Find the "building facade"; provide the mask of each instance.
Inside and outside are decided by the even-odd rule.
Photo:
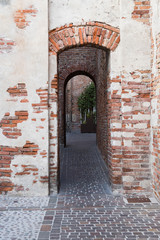
[[[97,143],[109,170],[109,178],[113,193],[128,194],[154,193],[160,199],[160,134],[159,130],[160,120],[160,16],[160,0],[145,1],[141,0],[103,0],[99,2],[91,0],[64,0],[60,1],[52,0],[48,1],[0,0],[0,17],[1,21],[0,34],[0,149],[0,194],[33,195],[47,195],[51,192],[57,192],[57,184],[60,158],[58,153],[60,145],[65,143],[64,130],[64,91],[68,81],[77,75],[84,75],[89,77],[96,83],[97,99]]]

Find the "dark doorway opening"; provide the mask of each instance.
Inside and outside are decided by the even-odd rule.
[[[58,107],[59,119],[58,123],[59,135],[59,153],[60,179],[60,189],[63,189],[62,183],[64,184],[68,182],[67,178],[64,182],[64,176],[66,172],[72,161],[69,163],[65,156],[67,150],[69,155],[70,151],[77,155],[77,159],[79,152],[82,159],[87,157],[81,155],[86,152],[87,156],[91,153],[85,151],[86,146],[89,146],[86,148],[92,150],[91,144],[98,152],[94,153],[97,158],[97,165],[96,170],[100,165],[98,162],[99,157],[98,153],[99,149],[101,153],[108,166],[108,157],[110,157],[108,153],[108,142],[109,130],[108,126],[109,122],[107,111],[108,95],[108,87],[109,66],[108,62],[109,56],[109,51],[108,51],[90,46],[84,46],[82,47],[78,47],[66,50],[58,55]],[[93,138],[92,140],[88,135],[88,133],[84,133],[80,136],[81,131],[78,125],[81,123],[76,123],[76,118],[73,112],[67,109],[73,107],[72,97],[69,92],[73,87],[74,83],[72,83],[73,77],[83,77],[88,77],[95,83],[96,87],[96,110],[96,126],[97,124],[96,134],[91,133]],[[86,174],[93,171],[91,169],[84,165],[87,170]],[[79,172],[83,172],[82,168],[79,165]],[[73,180],[76,182],[80,182],[81,176],[79,180]],[[97,139],[98,148],[97,148],[95,139]],[[74,85],[79,89],[78,83]],[[89,138],[93,144],[88,143]],[[92,174],[91,173],[90,180],[91,178],[94,182]],[[74,149],[68,149],[72,145]],[[108,177],[107,167],[106,169],[107,177]],[[84,161],[80,160],[77,164]],[[74,173],[74,169],[71,166],[71,168]],[[79,133],[79,136],[74,135]],[[76,148],[75,143],[78,143]],[[70,154],[70,159],[73,157]],[[66,139],[66,132],[68,133]],[[85,137],[87,141],[85,144]],[[68,162],[67,166],[64,165]],[[67,145],[65,144],[67,139]],[[78,173],[75,175],[78,176]],[[80,150],[82,151],[80,154]],[[90,164],[88,166],[92,166]]]

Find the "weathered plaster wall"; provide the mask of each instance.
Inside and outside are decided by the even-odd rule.
[[[121,83],[122,99],[121,103],[122,125],[122,160],[121,162],[123,174],[122,173],[123,191],[129,193],[147,191],[147,192],[151,191],[150,182],[151,177],[150,174],[150,163],[149,159],[150,153],[149,145],[150,139],[150,80],[151,82],[150,51],[150,1],[126,1],[121,0],[120,32],[121,34],[120,52],[121,70]]]
[[[146,70],[150,69],[150,50],[151,52],[150,45],[150,16],[149,14],[145,15],[143,15],[143,11],[149,11],[150,9],[150,1],[142,1],[144,0],[137,1],[133,0],[129,1],[125,0],[121,0],[121,4],[120,5],[121,9],[120,14],[120,20],[121,42],[121,59],[122,71],[129,72],[131,72],[139,69],[140,70]],[[142,11],[142,14],[140,15],[137,14],[135,19],[135,9],[136,7],[137,11]]]
[[[31,0],[27,1],[17,0],[14,1],[0,0],[0,17],[1,21],[0,34],[0,121],[0,193],[4,193],[8,192],[12,194],[31,195],[48,195],[48,106],[47,102],[48,96],[48,10],[48,2],[39,0],[35,2]]]
[[[70,23],[79,24],[84,23],[90,21],[94,21],[105,22],[116,27],[120,26],[119,25],[119,10],[120,12],[119,4],[119,0],[103,0],[98,3],[97,1],[87,0],[63,0],[59,2],[55,0],[50,0],[50,30]]]
[[[151,104],[152,110],[151,109],[152,114],[151,123],[151,144],[150,142],[152,156],[151,154],[151,162],[152,176],[153,180],[152,182],[153,190],[155,194],[159,199],[160,197],[160,153],[159,155],[160,149],[160,113],[159,114],[160,106],[160,1],[158,0],[152,1],[154,0],[151,1],[152,11],[152,30],[151,34],[152,44],[152,57],[151,61],[152,69],[152,100]]]

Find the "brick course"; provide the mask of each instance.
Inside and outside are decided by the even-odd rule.
[[[14,97],[18,97],[27,96],[28,94],[27,95],[26,84],[24,83],[18,83],[17,85],[13,87],[9,87],[7,90],[7,92],[8,92],[10,96],[14,98]]]
[[[42,113],[43,111],[48,109],[48,89],[44,89],[40,88],[41,89],[37,89],[36,92],[40,98],[40,103],[32,103],[32,105],[34,113]]]

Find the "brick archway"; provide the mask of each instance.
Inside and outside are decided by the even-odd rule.
[[[59,56],[67,52],[80,48],[85,49],[85,48],[96,49],[101,51],[100,55],[107,54],[106,60],[107,59],[110,51],[115,51],[120,41],[120,33],[119,29],[103,23],[95,22],[88,22],[83,25],[75,25],[71,24],[58,28],[51,30],[49,34],[50,52],[51,55],[55,55],[59,66]],[[95,79],[96,75],[94,67],[90,66],[87,61],[82,64],[82,60],[79,65],[69,66],[67,61],[67,66],[59,73],[55,74],[54,78],[51,82],[50,93],[50,106],[58,103],[58,114],[54,114],[52,110],[50,112],[50,190],[55,189],[56,184],[57,172],[59,176],[59,159],[56,167],[55,164],[55,155],[54,153],[55,141],[56,136],[52,133],[55,131],[53,126],[54,124],[55,118],[63,119],[64,110],[60,107],[59,100],[62,101],[64,100],[64,87],[66,83],[66,79],[69,79],[72,74],[79,72],[87,73]],[[111,170],[110,179],[113,183],[114,174],[112,172],[111,156],[109,156],[108,166]],[[63,120],[58,120],[58,129],[60,124],[63,125]],[[105,90],[105,88],[101,82],[99,88]],[[62,132],[62,134],[58,132],[58,138],[59,140],[59,135],[64,136]],[[104,141],[101,148],[105,147],[103,145],[107,143]],[[107,146],[106,152],[111,147]],[[104,75],[108,77],[107,73],[106,71]],[[104,97],[105,93],[100,94]],[[116,184],[120,184],[119,180]],[[108,85],[110,84],[108,78]],[[57,94],[57,89],[58,91],[58,97]],[[99,123],[99,128],[101,125]],[[60,140],[57,141],[60,143]],[[117,176],[114,177],[117,179]],[[103,136],[105,132],[104,130]],[[59,149],[59,143],[58,146]]]
[[[60,52],[63,51],[68,48],[90,44],[108,49],[112,51],[114,51],[117,47],[120,41],[120,33],[119,29],[106,24],[101,23],[97,22],[88,22],[84,25],[79,25],[77,26],[72,24],[66,25],[62,27],[51,30],[49,34],[50,46],[50,51],[55,55]]]

